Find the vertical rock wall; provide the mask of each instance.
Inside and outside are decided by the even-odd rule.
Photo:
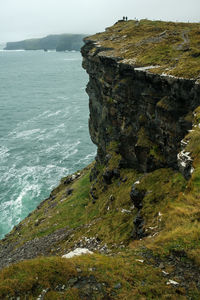
[[[86,40],[86,45],[82,48],[83,62],[83,66],[89,75],[89,82],[87,88],[87,92],[89,96],[90,115],[89,124],[90,133],[92,140],[98,147],[97,160],[104,164],[107,151],[107,146],[113,141],[117,142],[118,146],[118,150],[122,157],[121,165],[124,167],[134,167],[140,171],[147,172],[160,167],[177,167],[177,154],[180,150],[180,142],[192,125],[192,112],[194,108],[200,104],[200,86],[194,80],[190,80],[149,73],[145,68],[135,68],[129,64],[120,63],[120,59],[107,56],[106,51],[93,42]]]

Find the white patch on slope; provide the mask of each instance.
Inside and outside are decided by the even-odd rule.
[[[71,258],[75,256],[79,256],[85,254],[92,254],[94,253],[86,248],[77,248],[73,251],[69,252],[69,253],[62,256],[64,258]]]

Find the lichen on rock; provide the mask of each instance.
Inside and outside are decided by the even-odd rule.
[[[200,299],[199,267],[200,263],[200,212],[199,194],[200,190],[200,88],[197,73],[199,69],[199,51],[195,48],[199,40],[199,24],[190,24],[142,20],[138,21],[121,21],[104,32],[85,39],[85,45],[82,49],[84,67],[89,74],[89,82],[87,88],[90,100],[90,115],[89,126],[91,138],[97,146],[96,161],[84,169],[62,179],[60,184],[51,193],[33,212],[7,235],[0,243],[0,298],[18,298],[77,299]],[[94,252],[92,255],[73,255]],[[69,259],[62,258],[67,252]]]
[[[148,72],[151,67],[144,67],[138,68],[120,59],[117,45],[111,41],[113,54],[116,50],[116,56],[109,57],[109,49],[105,50],[105,45],[101,50],[101,42],[98,46],[98,51],[95,51],[96,47],[96,35],[85,39],[85,45],[82,49],[82,54],[84,59],[83,66],[89,74],[89,82],[87,88],[87,92],[90,99],[90,112],[89,127],[92,140],[98,147],[97,160],[104,164],[109,143],[115,141],[119,142],[118,151],[122,157],[121,166],[135,168],[140,171],[147,172],[154,170],[161,167],[167,167],[178,168],[177,159],[177,155],[181,149],[181,141],[192,126],[192,122],[187,117],[188,113],[196,108],[199,104],[199,100],[200,86],[195,81],[176,77],[164,76]],[[99,34],[98,39],[104,39],[104,34]],[[90,55],[91,51],[96,54]],[[128,44],[128,37],[126,41]]]

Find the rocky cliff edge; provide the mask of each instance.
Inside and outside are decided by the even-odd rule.
[[[0,243],[0,299],[19,299],[200,299],[199,269],[200,265],[200,204],[199,200],[200,186],[200,128],[199,51],[200,35],[199,24],[190,24],[143,21],[120,21],[103,33],[85,39],[85,45],[82,49],[83,65],[89,75],[87,90],[90,100],[90,118],[89,125],[91,137],[98,148],[96,161],[86,168],[62,179],[60,185],[25,219],[8,234]],[[72,257],[76,253],[86,253]]]

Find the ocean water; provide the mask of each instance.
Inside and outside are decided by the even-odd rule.
[[[88,97],[85,90],[88,79],[87,75],[81,66],[81,56],[79,52],[67,52],[63,53],[36,51],[1,51],[0,50],[0,239],[34,209],[44,199],[49,196],[50,191],[57,185],[62,177],[86,166],[94,159],[96,148],[91,142],[88,131]]]

